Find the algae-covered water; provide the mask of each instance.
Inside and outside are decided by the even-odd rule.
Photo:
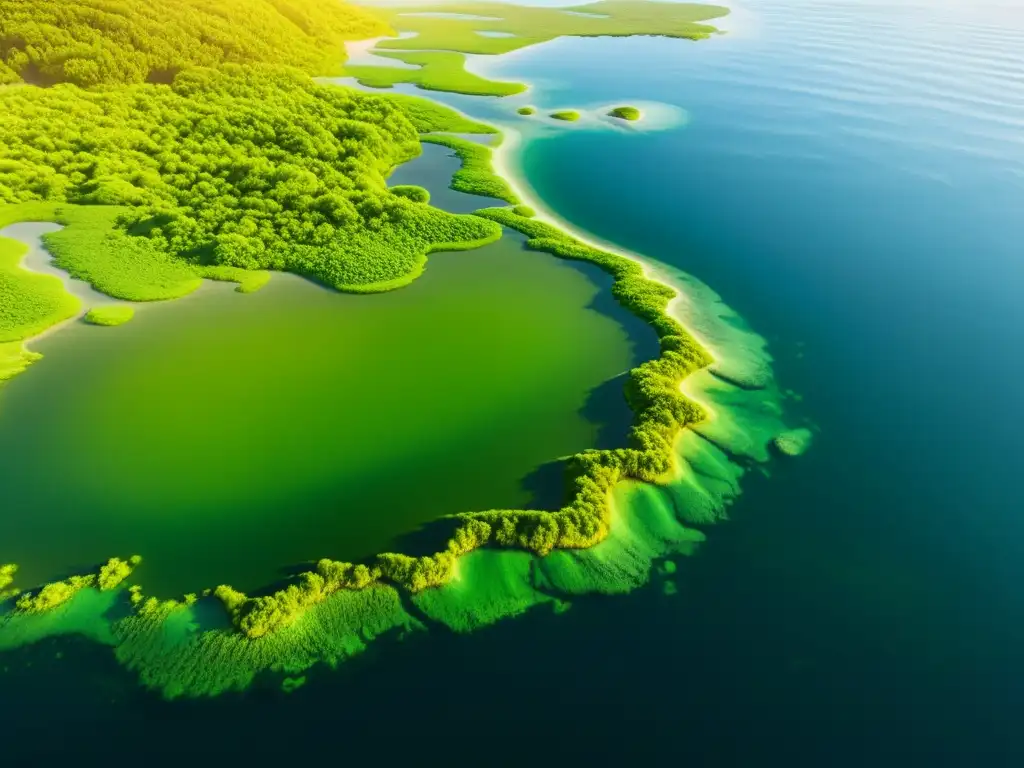
[[[568,454],[610,439],[629,416],[618,385],[610,407],[595,390],[635,364],[638,350],[607,299],[596,303],[608,282],[600,273],[525,250],[512,233],[504,240],[474,252],[432,255],[426,275],[398,292],[371,296],[342,295],[291,275],[276,275],[261,292],[242,296],[226,284],[211,284],[179,301],[140,306],[132,323],[112,329],[73,323],[33,345],[45,358],[0,392],[0,479],[5,505],[0,521],[0,561],[20,563],[29,584],[118,555],[142,554],[147,589],[168,596],[228,583],[245,590],[267,585],[289,566],[323,557],[356,560],[393,548],[398,538],[443,515],[461,511],[561,503],[560,493],[537,468]]]

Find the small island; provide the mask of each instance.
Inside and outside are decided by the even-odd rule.
[[[131,320],[134,316],[134,308],[126,304],[96,306],[87,312],[83,319],[85,323],[92,325],[109,327],[121,325]]]
[[[629,121],[636,121],[640,119],[642,115],[638,108],[631,106],[619,106],[610,110],[607,114],[612,117]]]
[[[518,114],[526,116],[533,115],[536,113],[536,109],[531,106],[524,106],[517,109]]]
[[[578,121],[580,118],[579,112],[572,110],[565,110],[561,111],[557,111],[550,114],[551,118],[558,120],[570,122]]]

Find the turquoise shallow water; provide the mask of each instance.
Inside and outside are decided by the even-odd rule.
[[[161,719],[180,717],[197,736],[221,733],[225,724],[302,734],[302,754],[319,757],[372,754],[467,761],[467,755],[550,764],[568,759],[750,766],[776,760],[815,766],[1014,766],[1022,762],[1018,735],[1024,666],[1019,425],[1024,414],[1020,387],[1024,317],[1021,310],[1024,183],[1024,21],[1016,4],[762,1],[733,20],[734,35],[695,45],[654,40],[565,40],[515,55],[488,70],[538,84],[524,99],[545,108],[644,100],[672,102],[688,112],[686,128],[637,135],[568,127],[527,142],[519,161],[533,188],[559,214],[596,234],[704,278],[770,340],[780,381],[803,396],[789,405],[822,429],[813,449],[798,461],[773,464],[770,478],[749,477],[727,524],[714,528],[705,547],[679,569],[679,595],[666,599],[659,586],[624,598],[580,601],[564,616],[535,615],[462,639],[437,634],[320,677],[292,696],[169,708],[117,687],[123,704],[97,718],[107,727],[118,721],[140,743]],[[44,728],[24,713],[49,713],[57,695],[81,708],[100,701],[92,691],[118,673],[96,663],[90,680],[41,682],[27,670],[35,695],[21,700],[20,721]],[[429,690],[430,707],[396,726],[379,714]],[[444,97],[480,115],[511,115],[516,102],[484,104]],[[71,717],[71,733],[90,734],[93,723]]]

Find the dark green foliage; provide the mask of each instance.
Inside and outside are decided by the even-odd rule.
[[[428,190],[422,187],[414,185],[397,185],[390,188],[392,193],[406,198],[414,202],[426,204],[430,199],[430,195]]]
[[[0,84],[23,79],[36,84],[70,82],[86,87],[104,83],[141,83],[147,81],[169,81],[177,72],[189,66],[212,66],[224,63],[269,63],[301,67],[312,74],[335,74],[344,58],[343,41],[388,34],[388,25],[364,9],[334,0],[59,0],[0,0]]]
[[[488,147],[463,138],[448,136],[429,135],[422,137],[422,141],[442,145],[454,150],[462,162],[461,168],[454,174],[450,185],[452,189],[470,194],[490,197],[506,201],[514,204],[520,201],[504,179],[494,173],[491,163],[492,150]]]
[[[97,228],[95,246],[116,252],[119,263],[169,261],[187,283],[176,296],[194,289],[196,277],[181,264],[294,271],[347,291],[383,290],[405,283],[420,273],[426,254],[436,249],[471,247],[500,237],[500,229],[475,217],[450,215],[390,193],[384,180],[392,167],[420,153],[416,129],[392,101],[352,90],[316,84],[295,70],[227,65],[223,70],[195,69],[179,75],[171,86],[134,86],[102,90],[16,88],[0,90],[0,204],[49,200],[89,205],[120,206],[116,230]],[[48,239],[60,264],[83,252],[81,240],[72,240],[62,249],[60,233]],[[138,300],[153,298],[121,290],[111,295]]]

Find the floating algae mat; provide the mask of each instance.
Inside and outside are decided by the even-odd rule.
[[[227,583],[242,589],[261,588],[283,573],[282,568],[318,558],[359,559],[396,547],[396,539],[448,513],[532,504],[537,467],[595,444],[604,419],[630,417],[620,394],[593,416],[592,391],[638,362],[633,342],[620,322],[590,306],[607,280],[601,273],[524,249],[517,235],[469,253],[434,254],[424,276],[400,291],[370,296],[343,295],[290,275],[278,275],[260,292],[244,296],[216,283],[183,300],[139,306],[132,322],[112,330],[75,323],[33,345],[45,358],[0,391],[0,476],[5,512],[0,521],[0,562],[18,562],[23,583],[40,583],[89,568],[115,554],[141,554],[145,564],[139,577],[149,594],[170,596]]]

